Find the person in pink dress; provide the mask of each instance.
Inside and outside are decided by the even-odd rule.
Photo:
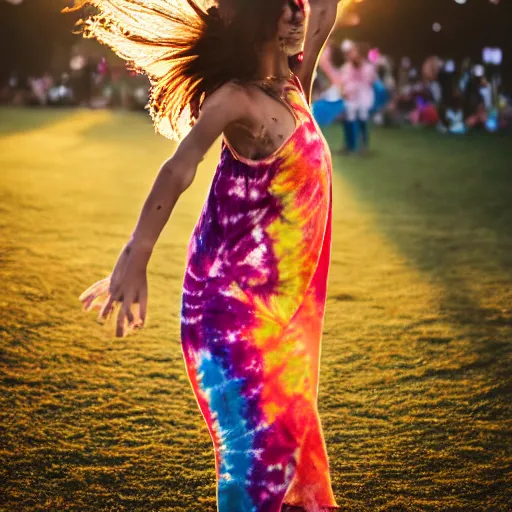
[[[360,46],[352,41],[345,41],[342,47],[346,61],[340,71],[340,83],[346,107],[346,117],[345,128],[348,132],[347,137],[349,144],[348,151],[354,151],[367,152],[369,144],[369,122],[370,112],[375,103],[375,94],[373,85],[377,78],[376,68],[365,57]]]
[[[378,78],[376,68],[365,57],[360,45],[347,39],[342,45],[345,61],[344,65],[338,69],[333,66],[331,60],[331,49],[328,45],[320,59],[320,66],[333,85],[338,87],[344,100],[345,113],[344,118],[345,142],[345,153],[359,152],[367,153],[369,144],[369,123],[370,113],[375,104],[375,95],[374,84]]]

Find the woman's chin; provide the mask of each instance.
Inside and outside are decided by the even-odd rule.
[[[298,54],[304,50],[304,42],[302,38],[301,39],[293,40],[288,40],[282,45],[282,49],[284,53],[288,56],[293,56]]]

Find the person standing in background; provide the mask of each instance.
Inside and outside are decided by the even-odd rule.
[[[332,84],[339,87],[344,100],[345,108],[345,118],[344,122],[345,142],[344,154],[350,154],[356,152],[367,154],[369,145],[369,122],[370,112],[375,103],[375,94],[373,85],[377,78],[376,69],[365,57],[359,44],[346,40],[342,45],[342,49],[345,59],[345,63],[338,71],[333,67],[331,61],[331,48],[327,47],[322,56],[319,63],[322,69],[330,79]]]
[[[375,97],[373,85],[377,78],[375,67],[365,57],[359,44],[349,41],[345,41],[342,46],[346,61],[340,71],[340,75],[342,91],[346,104],[346,121],[345,125],[350,145],[348,149],[353,152],[358,151],[362,154],[367,153],[369,144],[369,120],[370,112],[375,102]]]

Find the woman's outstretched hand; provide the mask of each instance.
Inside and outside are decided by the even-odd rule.
[[[82,293],[79,298],[85,311],[99,310],[98,320],[107,319],[114,309],[116,305],[120,304],[117,316],[115,333],[117,337],[124,337],[129,331],[145,326],[148,293],[147,284],[147,264],[149,260],[149,253],[140,250],[128,243],[123,247],[113,271],[109,276],[95,283]],[[138,304],[138,311],[134,313],[131,308]],[[125,326],[126,320],[129,325]]]

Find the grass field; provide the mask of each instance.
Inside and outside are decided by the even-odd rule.
[[[126,338],[114,339],[112,326],[97,324],[94,314],[82,313],[77,297],[87,286],[109,274],[134,224],[161,162],[173,152],[173,144],[154,134],[145,114],[104,112],[1,109],[0,114],[0,203],[1,293],[0,400],[0,510],[8,512],[42,511],[213,511],[215,507],[214,462],[210,440],[186,378],[179,337],[179,310],[186,244],[208,189],[218,154],[215,148],[202,165],[193,187],[184,194],[158,242],[149,267],[149,307],[147,328]],[[377,130],[374,135],[374,154],[366,158],[335,158],[333,251],[323,345],[319,406],[329,451],[335,492],[344,512],[397,511],[511,512],[512,503],[512,138],[479,136],[455,138],[410,130]],[[339,135],[334,128],[326,134],[334,147]]]

